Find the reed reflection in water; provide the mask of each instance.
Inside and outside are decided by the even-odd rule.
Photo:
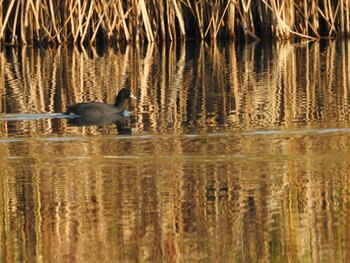
[[[331,42],[324,46],[318,43],[295,46],[288,44],[269,47],[254,45],[244,47],[191,45],[162,47],[149,45],[143,48],[128,47],[104,52],[61,48],[56,50],[6,49],[0,56],[0,109],[0,192],[0,218],[0,262],[48,262],[140,262],[196,262],[309,261],[320,262],[347,261],[349,248],[349,121],[348,112],[349,58],[347,42]],[[138,101],[128,107],[133,113],[128,121],[132,135],[118,135],[115,125],[79,127],[70,125],[60,114],[69,104],[90,100],[113,102],[118,89],[127,85],[138,97]]]
[[[0,73],[2,77],[0,108],[2,113],[13,114],[59,112],[65,111],[67,105],[79,102],[96,100],[112,103],[117,92],[121,87],[128,86],[138,97],[138,104],[129,105],[134,117],[132,127],[136,133],[163,132],[207,132],[240,130],[275,129],[287,130],[311,127],[346,127],[348,112],[348,75],[349,77],[347,42],[331,42],[326,45],[316,43],[308,45],[296,46],[289,44],[268,47],[261,45],[254,45],[241,48],[233,46],[198,46],[193,44],[164,47],[149,45],[143,48],[126,47],[122,50],[107,50],[101,55],[95,50],[90,51],[74,49],[38,50],[26,48],[18,52],[12,48],[2,54]],[[82,129],[78,130],[67,126],[64,120],[53,119],[34,121],[23,121],[2,126],[0,130],[5,137],[12,132],[25,135],[60,133],[59,134],[90,132],[97,133],[97,128]],[[103,129],[108,133],[115,133],[115,129]]]

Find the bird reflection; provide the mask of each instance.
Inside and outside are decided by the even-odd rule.
[[[105,126],[111,124],[116,124],[117,131],[121,134],[131,134],[131,129],[130,127],[126,127],[126,120],[127,114],[119,113],[115,113],[117,114],[111,114],[95,116],[81,116],[77,115],[73,118],[69,118],[68,120],[68,124],[74,126]]]

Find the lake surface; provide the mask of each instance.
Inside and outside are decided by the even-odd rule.
[[[212,45],[191,43],[166,46],[118,47],[105,50],[2,48],[0,55],[0,262],[348,262],[350,247],[350,123],[349,118],[350,42],[331,42],[290,44]],[[127,106],[132,115],[123,119],[123,130],[113,123],[88,126],[62,114],[68,105],[84,101],[100,101],[112,103],[120,87],[129,87],[138,98]]]

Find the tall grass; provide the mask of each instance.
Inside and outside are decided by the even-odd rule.
[[[291,1],[269,0],[153,0],[96,0],[92,1],[74,0],[57,1],[53,0],[29,0],[25,1],[13,0],[0,0],[0,42],[8,44],[61,44],[70,43],[95,45],[96,41],[107,42],[112,41],[117,42],[121,41],[132,42],[148,41],[149,42],[189,38],[204,39],[216,39],[220,38],[245,40],[273,38],[283,40],[295,37],[302,38],[311,38],[332,37],[349,34],[350,28],[350,11],[349,0],[327,0],[321,1],[309,0]]]

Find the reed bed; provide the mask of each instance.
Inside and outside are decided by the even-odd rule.
[[[9,45],[24,44],[65,44],[69,43],[94,45],[98,42],[106,43],[111,42],[170,41],[188,38],[203,39],[240,39],[249,40],[274,38],[280,40],[292,39],[294,37],[311,39],[328,38],[340,35],[348,35],[350,31],[350,13],[349,0],[330,0],[318,1],[310,0],[290,1],[268,0],[203,0],[199,1],[189,0],[163,0],[159,1],[151,0],[96,0],[92,1],[74,0],[55,1],[51,0],[30,0],[26,1],[6,0],[0,0],[0,41]]]

